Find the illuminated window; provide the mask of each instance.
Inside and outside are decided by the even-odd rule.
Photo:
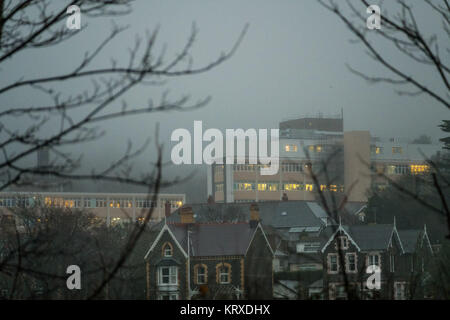
[[[402,148],[400,147],[392,147],[392,153],[395,154],[402,154]]]
[[[310,152],[314,152],[315,148],[315,146],[314,145],[310,145],[309,144],[308,149]]]
[[[285,151],[288,152],[297,152],[298,148],[296,145],[290,144],[286,144],[285,147]]]
[[[383,147],[373,146],[371,146],[371,153],[374,154],[382,154],[383,152]]]
[[[318,145],[317,147],[316,145],[316,152],[322,152],[322,146]]]
[[[284,190],[287,191],[292,191],[299,190],[300,188],[300,184],[292,183],[286,183],[288,184],[284,184]]]
[[[306,184],[305,187],[306,191],[313,191],[313,184]]]
[[[279,187],[278,183],[269,183],[268,186],[269,191],[276,191],[280,188]]]
[[[266,191],[267,189],[267,184],[265,183],[259,183],[258,186],[258,191]]]
[[[427,165],[411,165],[410,168],[411,173],[414,174],[418,174],[426,172],[429,170],[429,166]]]
[[[244,182],[240,183],[235,183],[234,185],[234,189],[238,191],[250,191],[254,190],[254,185],[253,183],[249,183]]]
[[[321,191],[325,191],[327,188],[327,186],[325,185],[320,185],[320,189]]]

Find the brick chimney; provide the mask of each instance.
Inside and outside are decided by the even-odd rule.
[[[194,219],[194,214],[191,206],[182,206],[180,210],[181,223],[186,224],[191,224],[195,222]]]
[[[169,201],[166,201],[165,204],[165,216],[166,218],[170,216],[171,212],[171,205]]]
[[[257,226],[260,220],[259,210],[259,206],[255,203],[252,203],[250,206],[250,221],[249,219],[250,227],[252,227],[253,228]]]

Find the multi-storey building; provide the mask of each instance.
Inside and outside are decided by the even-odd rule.
[[[388,177],[393,179],[406,174],[420,174],[430,169],[425,159],[434,155],[441,150],[440,144],[417,144],[405,139],[383,139],[371,136],[369,131],[355,131],[343,132],[343,116],[338,117],[316,118],[308,117],[280,122],[280,136],[279,149],[280,164],[278,173],[274,175],[260,175],[261,164],[214,164],[208,167],[207,176],[207,194],[212,196],[216,202],[235,202],[279,200],[286,196],[289,200],[316,200],[318,188],[327,194],[331,192],[342,195],[347,194],[349,202],[367,202],[367,191],[374,186],[382,188],[386,185],[386,181],[376,173],[382,172]]]
[[[167,205],[171,212],[182,206],[185,201],[185,194],[158,194],[154,200],[153,194],[137,193],[80,193],[58,192],[5,192],[0,194],[0,208],[11,213],[15,207],[36,207],[85,209],[102,219],[109,225],[123,222],[143,220],[149,209],[153,209],[151,221],[160,221],[165,215]]]

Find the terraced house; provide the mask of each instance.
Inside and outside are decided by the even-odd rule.
[[[251,207],[250,220],[246,222],[224,222],[200,223],[195,221],[195,214],[190,206],[181,207],[180,214],[181,221],[176,223],[164,221],[155,231],[149,248],[145,256],[147,284],[147,299],[270,299],[273,295],[273,274],[272,270],[273,252],[268,240],[259,221],[259,208],[255,205]]]
[[[423,230],[412,230],[398,231],[395,224],[382,224],[345,226],[341,225],[324,231],[324,235],[329,234],[328,241],[322,246],[323,261],[325,298],[334,299],[360,298],[367,299],[392,299],[401,300],[413,298],[417,299],[426,297],[424,290],[427,271],[426,261],[430,261],[429,256],[433,254],[425,226]],[[367,273],[367,267],[372,265],[380,268],[380,287],[375,289],[367,287],[367,280],[374,273]]]

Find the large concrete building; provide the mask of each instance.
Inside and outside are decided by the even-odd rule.
[[[166,214],[166,210],[172,212],[183,205],[186,199],[184,194],[158,194],[155,202],[152,194],[138,193],[80,193],[58,192],[4,192],[0,194],[0,210],[12,213],[16,207],[59,208],[64,208],[81,209],[89,211],[109,225],[126,222],[143,220],[148,211],[153,208],[152,215],[150,221],[160,221]]]
[[[369,131],[354,131],[344,132],[343,115],[329,117],[308,117],[280,122],[280,169],[276,175],[260,175],[260,164],[214,164],[208,167],[207,176],[207,196],[212,196],[216,202],[237,202],[279,200],[286,196],[290,200],[316,200],[318,188],[326,193],[335,192],[342,195],[346,194],[350,202],[367,202],[368,190],[373,187],[382,188],[386,186],[386,180],[376,174],[381,171],[393,179],[406,174],[418,174],[429,169],[425,159],[434,155],[442,149],[440,144],[418,144],[408,140],[395,138],[384,139],[371,136]]]

